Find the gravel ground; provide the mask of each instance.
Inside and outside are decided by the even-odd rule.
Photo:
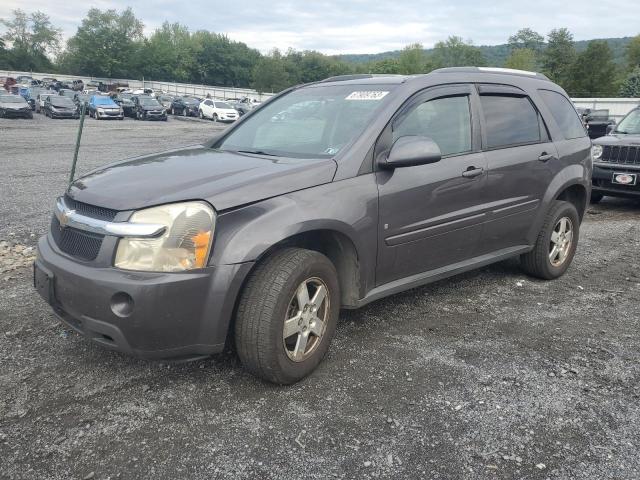
[[[37,237],[45,232],[54,198],[65,188],[77,122],[36,117],[35,121],[0,121],[2,144],[1,174],[0,261],[10,264],[0,278],[0,479],[172,479],[422,478],[455,479],[640,479],[640,336],[640,266],[640,205],[631,201],[607,199],[587,213],[575,262],[564,277],[552,283],[524,277],[512,260],[376,302],[360,310],[342,313],[336,337],[327,359],[309,379],[290,387],[270,386],[247,375],[231,352],[191,364],[167,364],[137,360],[94,346],[60,325],[32,287],[28,260]],[[205,140],[218,126],[206,121],[171,119],[168,123],[104,122],[88,119],[79,162],[81,172],[111,160]]]

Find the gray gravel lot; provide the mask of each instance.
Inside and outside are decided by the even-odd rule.
[[[165,364],[138,360],[92,345],[62,326],[33,290],[27,258],[36,238],[46,231],[54,198],[65,189],[77,122],[36,117],[33,121],[0,120],[0,189],[1,193],[0,261],[15,261],[17,268],[0,273],[0,479],[210,479],[214,478],[271,479],[325,478],[552,479],[640,479],[640,302],[640,205],[631,201],[607,199],[587,213],[575,262],[565,277],[550,283],[524,277],[513,260],[382,300],[357,311],[343,312],[335,341],[326,360],[312,377],[292,387],[277,387],[260,382],[244,372],[232,352],[190,364]],[[201,142],[220,126],[204,121],[170,119],[168,123],[98,122],[88,118],[79,162],[80,172],[124,157]]]

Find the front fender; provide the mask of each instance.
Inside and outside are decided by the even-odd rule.
[[[334,182],[275,197],[220,214],[217,220],[214,242],[210,265],[234,264],[256,261],[273,246],[295,235],[316,230],[326,230],[338,232],[349,238],[355,246],[361,268],[360,277],[369,280],[374,279],[377,248],[378,209],[378,193],[374,175],[368,174],[337,182]]]

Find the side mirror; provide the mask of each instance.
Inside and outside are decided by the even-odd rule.
[[[428,164],[437,162],[441,160],[441,152],[439,147],[433,139],[423,136],[404,136],[397,139],[392,146],[390,151],[386,159],[381,159],[378,163],[381,168],[398,168]]]
[[[616,125],[614,124],[608,124],[606,128],[606,135],[609,135],[615,129]]]

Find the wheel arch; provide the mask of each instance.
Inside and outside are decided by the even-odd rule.
[[[341,294],[341,305],[345,307],[355,307],[362,294],[361,290],[362,284],[360,274],[360,259],[356,245],[349,236],[342,232],[334,229],[323,228],[303,231],[287,237],[275,243],[261,253],[256,260],[256,265],[278,250],[288,247],[302,248],[319,252],[326,256],[333,264],[337,271]]]

